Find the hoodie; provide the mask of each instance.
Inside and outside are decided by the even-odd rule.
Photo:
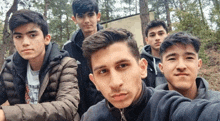
[[[141,51],[141,58],[145,58],[148,62],[147,73],[147,77],[144,79],[143,80],[147,86],[154,87],[154,88],[159,85],[162,84],[167,83],[167,82],[164,76],[161,72],[158,65],[161,61],[160,58],[155,57],[151,55],[151,47],[150,45],[146,45]]]
[[[216,91],[209,90],[209,85],[207,81],[203,78],[199,77],[196,78],[197,91],[197,95],[195,99],[205,99],[213,101],[218,100],[220,100],[220,92]],[[168,84],[166,83],[167,84],[162,84],[156,87],[156,89],[163,90],[169,90],[168,88]]]

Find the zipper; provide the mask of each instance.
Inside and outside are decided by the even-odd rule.
[[[124,114],[124,109],[119,109],[120,111],[121,117],[121,121],[127,121]]]

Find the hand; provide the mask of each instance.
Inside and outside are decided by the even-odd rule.
[[[5,116],[5,115],[2,109],[0,109],[0,121],[6,121]]]

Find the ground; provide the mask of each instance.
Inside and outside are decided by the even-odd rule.
[[[203,63],[203,65],[201,69],[200,70],[199,76],[203,77],[204,78],[208,81],[210,85],[210,89],[213,90],[220,91],[220,50],[218,50],[214,48],[211,48],[205,51],[205,52],[208,58],[208,63]]]

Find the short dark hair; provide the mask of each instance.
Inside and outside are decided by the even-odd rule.
[[[164,21],[160,20],[153,20],[149,22],[145,30],[145,34],[147,38],[148,36],[149,29],[156,27],[162,26],[166,31],[168,34],[168,29]]]
[[[85,14],[87,12],[92,12],[94,11],[97,15],[99,11],[99,10],[97,2],[94,0],[74,0],[72,4],[72,9],[74,17],[76,17],[76,14]]]
[[[101,49],[105,48],[117,42],[126,42],[132,54],[135,58],[138,61],[140,58],[140,56],[137,44],[133,37],[133,34],[125,29],[120,29],[122,28],[116,29],[110,28],[103,30],[99,31],[96,33],[86,38],[83,42],[82,48],[84,57],[87,59],[88,64],[91,70],[92,69],[91,60],[91,58],[92,54],[100,50]]]
[[[174,45],[181,44],[185,46],[188,45],[192,45],[194,48],[197,54],[199,52],[201,44],[200,40],[196,37],[191,35],[191,34],[184,32],[178,32],[167,36],[164,40],[160,47],[160,51],[159,53],[162,61],[162,57],[164,53],[165,53],[168,48]]]
[[[22,9],[23,10],[16,11],[11,17],[9,21],[9,27],[12,32],[13,32],[14,29],[22,25],[24,25],[30,23],[34,23],[38,25],[42,31],[45,38],[46,35],[48,35],[48,25],[42,14],[38,13],[34,11]]]

